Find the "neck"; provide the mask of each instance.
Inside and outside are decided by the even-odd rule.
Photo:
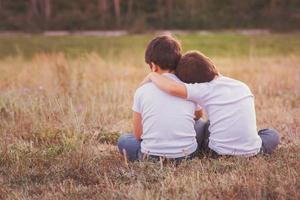
[[[159,70],[156,72],[160,74],[167,73],[175,74],[175,71],[173,70]]]

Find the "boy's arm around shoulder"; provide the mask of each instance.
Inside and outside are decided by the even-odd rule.
[[[145,80],[142,82],[146,82],[150,80],[158,87],[162,90],[171,95],[174,96],[180,97],[186,99],[187,97],[187,91],[186,86],[182,83],[177,82],[169,78],[154,72],[150,72],[152,73],[149,73]]]

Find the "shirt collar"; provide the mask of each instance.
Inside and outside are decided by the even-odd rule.
[[[177,76],[175,74],[166,72],[167,73],[162,73],[162,75],[169,77],[176,77],[177,79]]]

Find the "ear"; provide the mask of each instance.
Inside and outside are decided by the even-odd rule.
[[[150,63],[151,69],[152,72],[157,72],[159,69],[157,65],[152,62]]]

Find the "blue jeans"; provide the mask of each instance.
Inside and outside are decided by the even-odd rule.
[[[261,138],[262,142],[261,153],[267,154],[271,154],[277,147],[280,143],[280,139],[279,134],[275,129],[263,129],[259,131],[258,130],[258,134]],[[207,122],[204,121],[200,119],[195,122],[195,124],[196,136],[198,144],[199,147],[202,152],[206,153],[208,152],[214,154],[218,154],[209,148],[208,146],[209,140],[209,136],[210,134],[208,130],[209,125],[209,121]]]
[[[118,140],[118,147],[121,154],[124,155],[124,151],[129,161],[135,161],[139,160],[141,161],[145,158],[150,161],[158,161],[162,158],[160,156],[148,155],[143,154],[141,151],[141,141],[137,140],[131,133],[124,133],[126,134],[122,134]],[[196,156],[196,152],[184,157],[175,158],[167,159],[170,161],[176,163],[174,164],[179,164],[181,161],[186,159],[188,160],[193,158]]]
[[[191,159],[195,157],[198,152],[208,153],[214,157],[218,157],[219,155],[208,147],[210,133],[208,132],[209,123],[200,119],[195,122],[196,137],[198,145],[198,150],[191,154],[186,157],[182,157],[174,159],[170,159],[178,163],[182,160],[187,159]],[[118,147],[121,154],[125,151],[127,156],[128,160],[132,161],[143,160],[144,155],[141,151],[141,141],[139,141],[130,133],[126,133],[121,135],[118,141]],[[279,134],[276,130],[272,129],[261,129],[258,133],[262,140],[261,153],[270,154],[275,150],[280,142]],[[151,155],[146,157],[148,157],[152,160],[158,160],[161,159],[157,156]]]
[[[131,133],[124,133],[126,134],[122,134],[118,140],[118,144],[117,144],[120,152],[123,156],[124,152],[126,152],[127,158],[131,161],[142,160],[141,143],[141,141],[136,139]]]
[[[258,135],[261,137],[262,141],[262,145],[261,152],[267,154],[271,154],[277,147],[280,143],[280,139],[279,134],[275,129],[263,129],[259,131],[258,130]]]

